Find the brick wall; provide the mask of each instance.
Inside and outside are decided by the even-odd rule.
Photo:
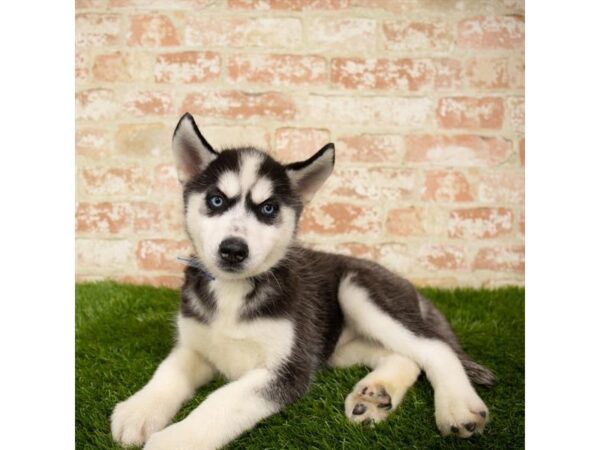
[[[306,211],[301,224],[303,242],[314,247],[372,258],[409,277],[419,285],[488,286],[524,283],[524,4],[520,0],[88,0],[77,0],[76,5],[76,111],[77,207],[76,254],[78,279],[111,279],[178,286],[182,269],[173,258],[190,250],[182,229],[180,186],[175,177],[170,148],[170,135],[182,111],[190,111],[211,143],[216,146],[251,144],[266,149],[286,161],[305,158],[329,141],[336,142],[338,164],[332,177]]]

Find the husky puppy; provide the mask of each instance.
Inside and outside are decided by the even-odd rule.
[[[344,367],[362,363],[374,370],[358,382],[345,401],[346,418],[355,423],[376,423],[385,419],[400,403],[423,369],[435,391],[435,420],[441,433],[467,437],[482,431],[490,415],[471,383],[492,386],[495,375],[466,356],[444,316],[406,280],[370,261],[304,249],[294,242],[301,210],[332,172],[335,157],[333,144],[328,144],[306,161],[283,165],[253,147],[215,151],[199,131],[191,115],[185,114],[180,120],[173,135],[173,149],[185,205],[185,226],[201,268],[187,266],[177,321],[177,344],[143,389],[117,405],[111,417],[113,439],[124,445],[144,445],[145,450],[200,450],[219,449],[261,421],[303,397],[317,371],[325,366]],[[218,373],[232,381],[207,397],[186,419],[167,427],[183,403]]]

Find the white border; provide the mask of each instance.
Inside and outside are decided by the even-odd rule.
[[[0,316],[0,340],[2,344],[0,381],[3,416],[1,447],[6,449],[29,448],[74,449],[74,169],[74,2],[8,2],[3,6],[0,39],[2,66],[0,70],[2,145],[0,152],[0,185],[2,212],[0,239],[3,298]]]
[[[597,448],[598,405],[600,401],[599,360],[600,296],[596,282],[600,277],[600,113],[600,67],[598,61],[600,43],[599,6],[593,2],[528,2],[526,14],[526,237],[527,270],[526,277],[526,441],[528,449],[573,448]]]

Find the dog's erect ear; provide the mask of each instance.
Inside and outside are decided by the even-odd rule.
[[[293,189],[300,194],[301,199],[305,203],[309,202],[331,173],[333,169],[335,160],[335,149],[334,144],[329,143],[307,160],[300,162],[291,163],[286,166],[286,171],[292,184]]]
[[[187,112],[180,119],[175,129],[172,140],[172,145],[179,181],[183,184],[197,174],[203,171],[208,165],[212,161],[219,155],[201,134],[192,116]]]

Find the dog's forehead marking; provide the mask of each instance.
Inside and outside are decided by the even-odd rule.
[[[240,179],[238,175],[232,171],[226,171],[220,175],[217,186],[228,198],[232,198],[237,196],[241,194],[241,190]]]
[[[248,193],[250,190],[257,180],[259,170],[264,158],[262,155],[255,153],[249,153],[242,156],[240,167],[240,173],[239,177],[242,193]]]
[[[265,201],[272,195],[273,191],[273,184],[271,180],[263,176],[264,177],[259,178],[252,188],[250,195],[253,203],[255,204],[259,204]]]

